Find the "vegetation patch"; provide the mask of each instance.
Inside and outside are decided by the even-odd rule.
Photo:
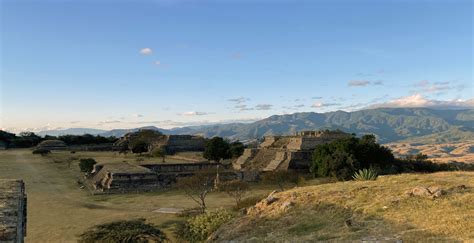
[[[168,239],[163,232],[155,226],[151,224],[146,223],[144,219],[138,219],[134,220],[122,221],[117,221],[96,226],[92,228],[80,235],[79,242],[87,243],[100,242],[164,242]]]

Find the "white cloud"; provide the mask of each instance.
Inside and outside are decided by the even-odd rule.
[[[323,108],[328,107],[341,105],[337,103],[329,103],[317,102],[315,103],[310,107],[317,108]]]
[[[133,117],[138,118],[144,117],[144,115],[140,114],[132,114]]]
[[[162,63],[159,61],[154,61],[154,65],[160,66]]]
[[[355,87],[363,87],[368,85],[372,82],[365,80],[351,80],[353,81],[349,81],[348,86]]]
[[[240,111],[253,110],[253,108],[251,108],[244,104],[241,104],[237,105],[234,107]]]
[[[250,100],[249,98],[243,97],[236,97],[238,98],[232,98],[227,100],[230,102],[232,102],[238,104],[245,103],[245,102]]]
[[[144,55],[151,55],[153,52],[154,51],[150,48],[144,48],[140,50],[140,53]]]
[[[274,105],[268,104],[259,104],[255,106],[255,109],[258,110],[271,110],[273,106]]]
[[[118,123],[121,123],[121,121],[117,120],[103,120],[105,121],[101,121],[97,124],[99,125],[112,124]]]
[[[202,116],[210,114],[206,112],[192,111],[188,111],[190,112],[185,112],[180,114],[180,115],[185,116]]]
[[[437,108],[449,108],[453,109],[458,108],[474,108],[474,99],[462,100],[463,99],[443,100],[437,100],[429,99],[420,94],[414,94],[414,95],[398,98],[388,102],[384,103],[371,105],[369,108],[377,108],[381,107],[392,108],[416,107]]]

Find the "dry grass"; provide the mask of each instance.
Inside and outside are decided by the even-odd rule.
[[[474,240],[474,172],[447,172],[431,174],[411,174],[391,176],[383,176],[375,181],[359,182],[353,181],[303,187],[276,194],[278,201],[267,206],[261,204],[247,215],[237,219],[219,230],[217,241],[233,239],[237,240],[252,239],[258,242],[283,242],[288,241],[299,242],[319,240],[325,240],[348,241],[365,239],[370,240],[391,240],[400,239],[410,242],[428,241],[429,240],[450,242],[468,240]],[[435,199],[412,197],[406,196],[404,192],[417,186],[438,186],[448,191],[447,195]],[[284,205],[289,202],[295,203],[292,207],[285,209]],[[461,185],[466,185],[467,189],[455,189]]]
[[[402,143],[392,143],[386,145],[398,156],[402,156],[408,154],[413,154],[420,153],[427,154],[433,161],[440,162],[446,162],[455,161],[469,163],[474,163],[474,140],[470,141],[466,141],[454,143],[442,143],[430,144],[408,143],[400,142]]]
[[[65,152],[57,152],[45,157],[37,155],[32,155],[30,150],[7,150],[0,152],[0,178],[19,178],[25,180],[28,199],[28,209],[27,242],[77,242],[77,236],[93,225],[124,219],[144,218],[164,229],[168,236],[172,237],[171,230],[173,226],[170,222],[181,219],[174,215],[155,213],[151,212],[160,208],[192,208],[197,206],[181,192],[174,191],[134,194],[92,196],[85,190],[80,190],[75,179],[80,175],[76,159],[72,161],[70,157],[81,158],[94,158],[99,162],[120,162],[124,157],[108,152],[79,152],[72,154]],[[207,201],[209,208],[228,207],[233,207],[234,201],[223,193],[211,193],[208,197]],[[272,189],[259,187],[253,190],[251,194],[266,194]],[[131,162],[134,157],[127,155]]]

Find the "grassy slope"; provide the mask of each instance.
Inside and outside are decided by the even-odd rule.
[[[279,200],[272,204],[258,208],[224,226],[216,233],[218,237],[215,241],[230,240],[252,240],[256,242],[279,242],[286,241],[295,242],[325,240],[353,240],[370,239],[385,240],[401,239],[405,241],[414,242],[422,240],[445,240],[450,242],[461,240],[474,240],[474,177],[474,173],[462,172],[450,172],[431,174],[409,174],[380,177],[377,181],[367,182],[344,182],[314,186],[302,187],[276,194]],[[461,185],[466,185],[469,189],[462,190],[454,189],[441,198],[434,199],[411,197],[405,196],[404,192],[419,185],[424,186],[436,185],[448,190]],[[282,209],[283,202],[295,202],[294,207],[287,209]],[[345,225],[350,218],[352,226]]]
[[[120,162],[123,158],[107,152],[79,152],[73,155],[66,152],[54,153],[44,158],[38,155],[32,155],[30,150],[24,150],[14,150],[0,151],[0,178],[22,179],[25,181],[28,200],[28,221],[26,242],[77,242],[76,236],[93,225],[121,219],[146,218],[150,222],[159,226],[164,229],[168,236],[172,237],[170,223],[176,220],[182,220],[174,215],[153,213],[157,208],[191,208],[197,206],[181,192],[176,191],[119,195],[111,195],[91,196],[87,191],[79,189],[75,179],[81,175],[78,171],[77,161],[72,162],[69,168],[67,161],[70,156],[81,158],[93,157],[100,162]],[[220,193],[211,193],[208,197],[207,201],[209,208],[228,207],[233,206],[233,200],[224,194]],[[258,187],[251,194],[266,194],[272,189]],[[133,161],[134,156],[128,155],[126,160]]]

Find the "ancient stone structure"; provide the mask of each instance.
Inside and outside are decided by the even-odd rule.
[[[0,242],[5,242],[20,243],[24,242],[24,237],[26,237],[27,207],[25,188],[24,182],[21,180],[2,180],[0,182]]]
[[[151,170],[141,166],[123,162],[124,163],[101,164],[96,164],[93,169],[90,182],[94,190],[101,191],[109,191],[114,192],[137,190],[145,191],[153,189],[156,186],[160,185],[157,174],[152,171]]]
[[[66,150],[67,148],[67,144],[60,140],[46,140],[44,141],[43,141],[37,145],[37,149],[58,150]]]
[[[189,135],[164,135],[157,131],[151,130],[141,130],[136,132],[128,133],[114,144],[116,150],[120,150],[120,148],[124,147],[128,147],[136,141],[141,141],[146,143],[150,145],[149,151],[151,151],[155,148],[162,147],[166,150],[167,153],[172,154],[177,152],[194,151],[204,151],[206,141],[203,137],[199,136]]]
[[[317,145],[327,143],[337,139],[350,136],[349,134],[339,131],[325,131],[308,131],[298,132],[291,136],[267,136],[258,148],[251,148],[245,149],[243,155],[236,160],[233,164],[234,169],[248,171],[254,170],[261,171],[288,170],[308,170],[312,157],[312,153]]]
[[[134,191],[154,191],[168,188],[177,182],[178,178],[191,176],[200,171],[217,171],[217,167],[221,164],[207,162],[203,163],[159,164],[148,164],[136,165],[124,162],[125,163],[101,164],[95,165],[91,176],[88,180],[94,191],[110,193],[118,193]],[[224,180],[241,178],[243,173],[237,173],[220,169],[219,172],[220,178]]]

